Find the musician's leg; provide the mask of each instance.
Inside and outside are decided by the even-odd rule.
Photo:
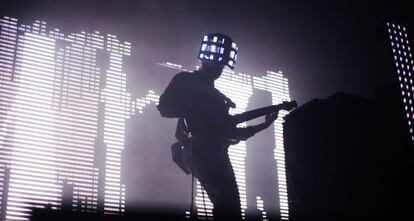
[[[223,155],[214,157],[213,162],[203,162],[197,166],[198,171],[197,176],[201,184],[206,191],[208,195],[214,206],[214,214],[215,220],[241,220],[241,210],[239,194],[237,185],[232,167],[227,153],[223,153]]]

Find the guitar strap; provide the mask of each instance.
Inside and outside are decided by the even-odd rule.
[[[191,174],[192,168],[192,146],[194,142],[194,138],[192,137],[187,125],[186,124],[184,118],[179,118],[178,122],[177,123],[176,131],[175,135],[178,141],[171,145],[171,152],[173,161],[184,173],[188,175]]]

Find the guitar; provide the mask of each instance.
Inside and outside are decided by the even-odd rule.
[[[172,159],[181,170],[188,175],[191,174],[192,154],[192,149],[191,144],[193,137],[189,136],[190,132],[183,118],[180,118],[177,124],[176,133],[175,135],[178,141],[171,145],[171,149]],[[237,124],[251,120],[255,118],[273,113],[276,113],[281,110],[285,110],[289,111],[298,106],[297,105],[296,101],[287,101],[277,105],[273,105],[249,111],[243,113],[230,116],[229,120],[228,125],[235,128]],[[241,140],[235,139],[228,139],[228,144],[236,144]]]
[[[258,117],[273,113],[276,113],[281,110],[291,111],[292,109],[297,107],[297,102],[295,101],[285,101],[282,103],[277,105],[273,105],[253,110],[231,116],[230,119],[229,125],[234,126],[235,126],[240,123],[248,121]]]

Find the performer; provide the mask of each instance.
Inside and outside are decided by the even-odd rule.
[[[173,145],[173,158],[186,173],[193,173],[207,193],[214,206],[213,213],[215,220],[241,220],[241,209],[238,189],[233,169],[227,152],[229,145],[245,140],[269,126],[276,120],[279,109],[289,109],[295,106],[295,102],[284,103],[280,105],[275,105],[236,115],[228,115],[229,108],[235,108],[236,104],[214,87],[214,81],[219,78],[225,65],[234,70],[238,47],[229,36],[218,33],[204,35],[198,56],[201,61],[201,68],[192,72],[182,72],[175,75],[160,98],[158,108],[162,116],[179,118],[176,133],[176,137],[179,141]],[[266,115],[265,121],[260,124],[239,129],[236,124]]]

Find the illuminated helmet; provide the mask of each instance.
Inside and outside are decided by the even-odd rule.
[[[198,58],[201,60],[212,60],[218,62],[223,63],[233,70],[237,59],[237,54],[238,48],[237,46],[230,37],[224,34],[218,33],[214,33],[212,34],[208,34],[204,35],[199,52]]]

